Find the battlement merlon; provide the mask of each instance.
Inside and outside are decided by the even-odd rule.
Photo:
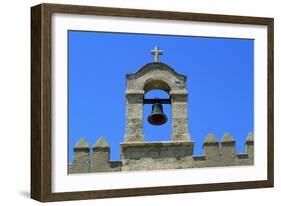
[[[86,139],[87,138],[80,138],[75,145],[73,149],[74,153],[73,161],[68,171],[70,173],[89,173],[90,171],[90,147]]]

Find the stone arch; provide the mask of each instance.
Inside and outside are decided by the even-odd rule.
[[[126,75],[126,84],[127,88],[126,93],[126,133],[124,138],[125,142],[144,142],[143,125],[143,102],[144,94],[149,91],[153,89],[159,89],[164,91],[168,93],[171,99],[172,117],[172,132],[171,141],[189,141],[191,140],[188,129],[187,106],[187,97],[186,80],[186,76],[178,73],[166,64],[158,62],[149,63],[144,66],[138,71],[134,73]]]
[[[169,84],[162,80],[150,79],[148,79],[145,83],[143,88],[144,92],[145,93],[149,91],[154,89],[158,89],[166,92],[169,94],[171,90],[171,88]]]
[[[170,90],[186,90],[185,86],[187,77],[184,75],[178,73],[172,68],[166,64],[159,62],[155,62],[153,63],[149,63],[145,65],[140,69],[137,72],[129,74],[126,75],[126,84],[127,90],[144,90],[145,85],[149,82],[152,81],[160,81],[164,82],[169,85]]]

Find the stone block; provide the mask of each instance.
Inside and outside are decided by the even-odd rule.
[[[90,148],[88,143],[86,139],[84,138],[80,138],[75,145],[73,151],[74,149],[74,157],[70,172],[73,173],[86,173],[90,172]]]
[[[148,151],[148,158],[160,158],[160,148],[154,147],[156,148],[149,148]]]
[[[134,148],[130,148],[129,158],[132,159],[138,159],[147,157],[147,148],[143,147],[138,147]]]
[[[160,147],[159,152],[161,158],[165,158],[169,157],[169,152],[168,148],[161,148]]]
[[[246,139],[245,146],[245,151],[248,155],[251,160],[254,161],[254,135],[253,133],[249,133]]]
[[[226,166],[235,165],[236,163],[236,147],[235,142],[231,135],[229,133],[225,133],[221,141],[221,165]]]
[[[84,138],[80,138],[76,143],[74,146],[74,151],[83,150],[88,151],[90,148],[88,143],[86,139]]]
[[[100,137],[92,147],[93,152],[100,151],[110,152],[110,146],[104,137]]]
[[[174,118],[178,118],[187,119],[187,103],[185,102],[183,103],[173,103],[172,106],[172,117]],[[185,121],[184,123],[186,124]]]
[[[105,172],[110,171],[110,166],[109,162],[110,154],[110,146],[104,137],[100,137],[92,147],[91,165],[90,168],[91,172]]]
[[[178,158],[183,157],[188,155],[186,149],[187,148],[181,147],[177,147],[175,150],[175,157]]]
[[[220,151],[219,144],[216,138],[213,134],[208,134],[204,141],[203,147],[205,158],[206,156],[206,166],[219,166],[220,164]]]
[[[143,119],[141,118],[127,118],[126,128],[125,133],[124,141],[127,142],[142,142],[144,141],[143,128]]]

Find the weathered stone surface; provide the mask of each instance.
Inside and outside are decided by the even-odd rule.
[[[108,142],[106,141],[104,137],[100,137],[93,146],[92,149],[93,147],[93,151],[97,151],[102,150],[110,149]]]
[[[218,142],[216,138],[213,134],[209,133],[205,139],[204,141],[204,145],[209,144],[218,144]]]
[[[254,142],[254,137],[253,133],[248,133],[248,135],[246,139],[246,144],[250,144]]]
[[[171,97],[171,99],[173,103],[187,103],[188,99],[187,100],[188,96],[188,93],[185,87],[184,89],[180,90],[171,90],[169,93]]]
[[[225,133],[221,141],[221,143],[235,143],[234,139],[232,138],[231,134],[227,133]]]
[[[91,162],[91,171],[94,172],[105,172],[109,170],[109,161],[110,153],[106,151],[95,151],[92,153]]]
[[[121,146],[121,152],[122,156],[121,157],[123,165],[121,169],[125,171],[134,170],[143,170],[143,168],[147,168],[148,170],[167,169],[183,168],[187,165],[191,165],[194,144],[193,142],[183,141],[181,142],[155,142],[133,143],[123,143],[119,146]]]
[[[90,147],[86,139],[84,138],[80,138],[77,142],[74,147],[74,149],[87,149],[85,150],[90,149]]]
[[[127,90],[126,93],[126,124],[124,141],[127,142],[142,142],[144,141],[143,128],[143,99],[144,91],[142,90]]]
[[[74,157],[73,162],[71,166],[68,171],[70,173],[86,173],[90,172],[90,148],[88,143],[85,138],[80,138],[77,142],[74,147]]]
[[[160,80],[163,82],[165,82],[168,87],[164,89],[169,90],[180,90],[184,88],[185,88],[186,76],[178,73],[173,69],[167,65],[163,63],[158,62],[154,62],[145,65],[138,71],[135,73],[130,74],[126,75],[126,84],[128,89],[133,90],[143,90],[145,87],[145,85],[149,85],[149,83],[155,80]],[[158,86],[161,88],[157,88],[157,83],[156,86],[153,82],[153,89],[159,89],[163,89],[163,84]],[[152,89],[152,88],[147,87],[145,88],[150,89]]]
[[[121,161],[110,161],[110,146],[104,137],[100,137],[94,145],[93,144],[92,151],[93,151],[92,154],[91,158],[90,171],[93,172],[109,172],[120,171],[121,165]]]
[[[220,151],[219,144],[216,138],[213,134],[208,134],[206,138],[205,139],[203,146],[204,154],[206,158],[206,166],[219,166],[220,164]]]
[[[236,149],[235,142],[231,135],[229,133],[225,133],[221,141],[221,160],[226,166],[229,165],[233,165],[233,164],[236,160]]]
[[[254,137],[253,133],[249,133],[246,139],[245,146],[245,151],[249,156],[249,157],[252,161],[253,164],[254,160]]]

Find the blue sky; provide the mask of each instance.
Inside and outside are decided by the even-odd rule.
[[[80,137],[85,137],[92,146],[100,136],[104,136],[111,146],[111,159],[116,160],[120,159],[119,143],[123,141],[125,133],[125,75],[139,70],[143,65],[155,60],[149,51],[157,45],[164,51],[164,55],[160,56],[160,61],[166,63],[180,73],[187,75],[187,88],[189,92],[188,104],[189,128],[192,139],[195,143],[194,155],[202,155],[202,146],[204,139],[208,133],[213,133],[219,141],[225,132],[230,132],[235,139],[238,152],[244,152],[244,142],[248,133],[253,132],[254,124],[254,40],[244,39],[218,38],[137,34],[73,31],[68,32],[68,57],[69,61],[68,82],[68,109],[69,127],[68,131],[69,145],[69,159],[71,163],[73,156],[73,146]],[[170,105],[164,105],[164,111],[168,117],[168,122],[162,126],[152,126],[146,120],[151,111],[151,105],[144,105],[144,129],[145,141],[165,141],[170,140],[171,130],[171,112]],[[164,98],[169,97],[165,92],[153,90],[145,94],[147,98],[159,97]]]

